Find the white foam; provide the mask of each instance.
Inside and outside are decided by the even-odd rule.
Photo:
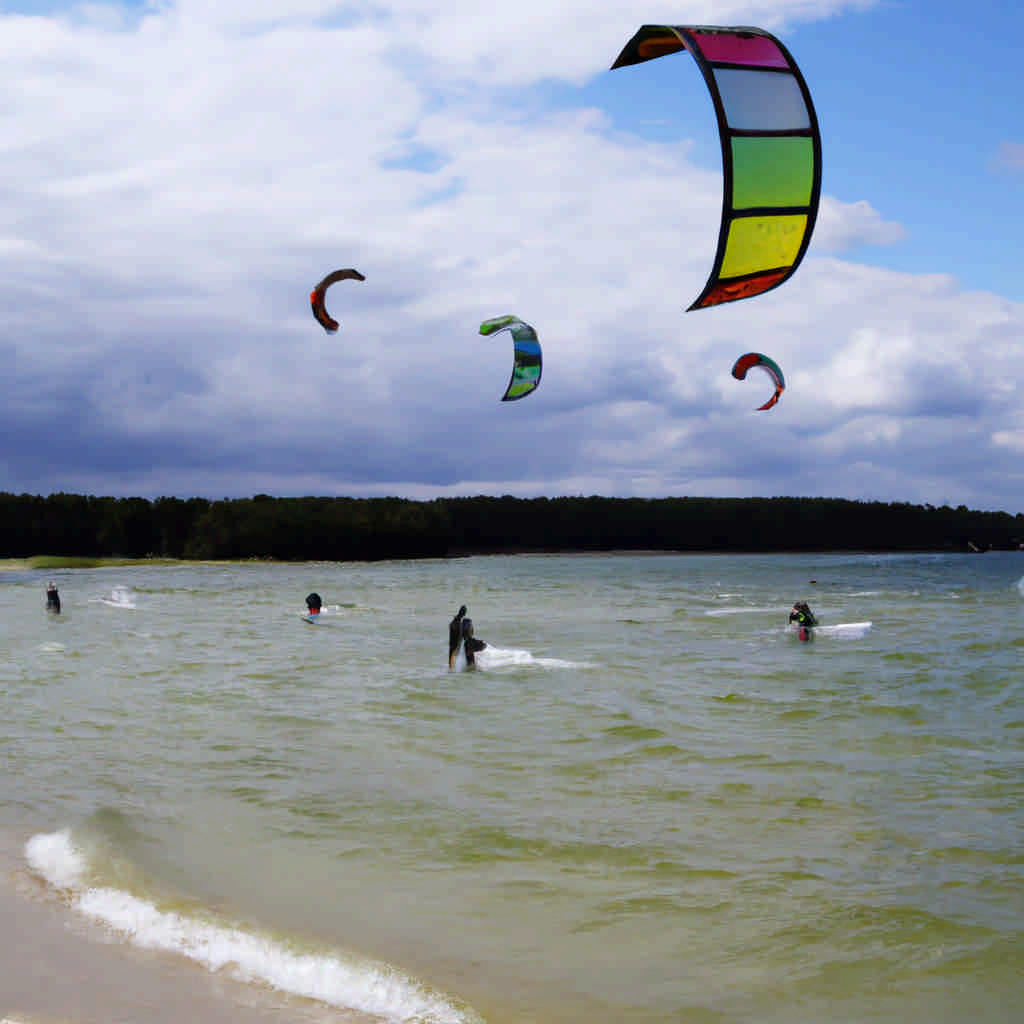
[[[72,844],[69,830],[65,829],[55,833],[35,835],[26,842],[25,853],[31,867],[55,888],[62,889],[69,889],[82,885],[86,868],[85,859]]]
[[[1024,576],[1017,582],[1017,588],[1021,595],[1024,596]]]
[[[52,886],[68,893],[76,910],[109,926],[137,946],[180,954],[214,971],[225,970],[244,981],[260,981],[285,992],[323,1002],[332,1007],[377,1015],[389,1021],[422,1024],[479,1024],[480,1018],[472,1011],[435,992],[389,965],[334,952],[313,953],[293,951],[281,940],[246,929],[166,910],[121,890],[86,885],[87,863],[66,829],[56,833],[33,836],[24,848],[30,866]]]
[[[345,620],[345,610],[339,604],[322,606],[320,612],[316,615],[311,615],[309,609],[305,608],[297,611],[298,616],[306,620],[312,620],[321,624],[329,620],[341,622]]]
[[[98,598],[99,602],[114,608],[134,610],[137,608],[135,593],[131,588],[123,585],[118,585],[113,587],[109,596]]]
[[[476,662],[485,668],[499,668],[511,666],[522,666],[531,665],[547,668],[585,668],[592,667],[589,663],[564,660],[555,658],[535,657],[530,651],[522,649],[502,649],[489,644],[486,648],[476,654]]]
[[[709,609],[704,611],[705,616],[720,616],[751,613],[779,612],[779,607],[773,607],[748,606],[738,607],[734,606],[717,609]]]

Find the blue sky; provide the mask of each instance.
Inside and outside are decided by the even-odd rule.
[[[992,289],[1017,301],[1024,300],[1024,276],[1019,272],[1020,217],[1024,210],[1024,158],[1015,169],[1000,160],[1001,145],[1024,136],[1023,87],[1020,65],[1020,35],[1024,14],[991,1],[965,8],[948,0],[890,0],[809,23],[797,23],[780,33],[812,88],[823,139],[823,189],[848,203],[865,198],[888,220],[899,221],[907,231],[902,241],[884,246],[863,245],[848,256],[906,272],[953,273],[966,287]],[[566,106],[589,102],[610,114],[616,127],[655,140],[694,140],[699,163],[713,169],[720,165],[717,129],[698,68],[684,53],[592,78],[583,86],[548,87],[548,99]]]
[[[817,495],[1024,510],[1024,309],[1018,237],[1024,207],[1024,124],[1017,10],[986,0],[966,9],[950,3],[794,0],[606,4],[400,0],[364,5],[323,0],[169,0],[156,4],[0,4],[0,272],[0,490],[144,495],[397,494]],[[779,34],[800,65],[814,98],[823,138],[822,209],[808,255],[790,282],[755,300],[684,314],[711,269],[721,202],[720,156],[712,107],[696,64],[685,53],[610,72],[619,50],[642,23],[759,25]],[[545,353],[542,387],[519,403],[499,402],[512,366],[508,334],[482,340],[479,322],[508,312],[535,325]],[[755,413],[767,381],[731,379],[732,360],[755,348],[782,364],[789,387],[771,413]],[[342,330],[327,337],[309,316],[308,291],[327,271],[356,266],[367,281],[340,283],[327,296]]]

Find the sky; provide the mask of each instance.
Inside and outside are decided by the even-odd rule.
[[[1019,238],[1024,216],[1024,12],[999,0],[731,0],[694,2],[419,0],[201,0],[0,3],[0,491],[130,496],[397,495],[825,496],[1024,512],[1024,299]],[[686,52],[611,72],[617,54],[641,24],[755,25],[779,35],[799,65],[813,96],[823,142],[822,199],[814,236],[796,275],[773,291],[746,301],[685,313],[711,272],[722,204],[721,158],[712,104],[696,64]],[[527,399],[500,402],[513,367],[510,335],[479,336],[480,321],[507,313],[533,324],[544,350],[543,382]],[[766,375],[730,376],[734,359],[750,350],[768,353],[786,372],[787,391],[772,411],[756,412],[772,391]],[[341,281],[326,294],[340,331],[327,336],[309,313],[312,285],[339,266],[359,269],[366,281]]]

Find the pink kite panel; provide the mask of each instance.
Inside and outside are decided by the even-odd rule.
[[[773,39],[762,36],[742,36],[724,33],[705,33],[694,30],[693,35],[706,60],[717,62],[725,62],[756,67],[768,67],[789,68],[789,63]]]

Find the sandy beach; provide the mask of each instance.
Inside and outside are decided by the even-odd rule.
[[[278,993],[250,986],[206,970],[182,958],[136,948],[117,939],[75,914],[29,873],[20,854],[21,843],[4,836],[0,840],[0,928],[4,952],[0,959],[0,1019],[16,1024],[240,1024],[280,1024],[285,1021],[323,1024],[343,1017],[307,1000],[282,998]]]

